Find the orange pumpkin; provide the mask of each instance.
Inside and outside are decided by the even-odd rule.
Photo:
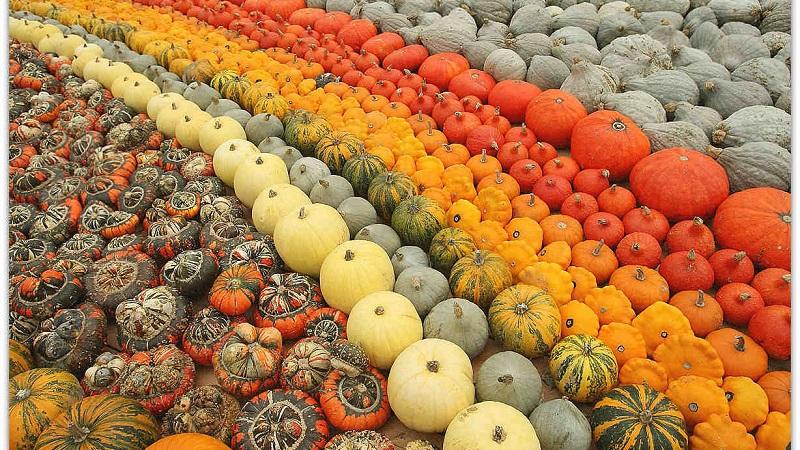
[[[621,266],[613,272],[608,282],[624,292],[629,299],[635,311],[640,312],[652,304],[658,301],[665,302],[669,300],[669,287],[665,279],[655,270],[644,266],[634,265]]]
[[[523,217],[527,217],[539,222],[550,215],[550,210],[547,204],[532,193],[528,194],[524,194],[513,198],[511,202],[512,206],[512,214],[514,218]]]
[[[569,216],[559,214],[555,214],[546,217],[539,221],[539,223],[543,231],[543,243],[546,245],[556,241],[565,241],[571,248],[583,240],[583,232],[581,224],[575,219]]]
[[[588,240],[580,242],[572,247],[572,253],[571,264],[577,266],[585,268],[594,274],[598,283],[604,283],[608,281],[611,276],[618,267],[618,261],[613,250],[606,245],[601,241]]]
[[[653,360],[644,358],[633,358],[628,360],[620,369],[619,378],[620,384],[644,384],[660,392],[665,392],[668,386],[669,379],[666,369],[659,363]]]
[[[791,407],[791,373],[787,371],[775,371],[767,373],[758,379],[758,384],[763,388],[767,395],[769,400],[769,405],[770,411],[775,411],[784,413],[788,413]]]
[[[670,299],[669,303],[679,309],[689,321],[696,336],[704,337],[711,332],[720,328],[723,322],[723,311],[719,304],[712,296],[706,294],[701,290],[696,291],[683,291],[676,294]]]
[[[601,327],[598,334],[598,338],[611,348],[618,363],[618,367],[622,367],[630,360],[636,358],[646,358],[647,354],[645,341],[640,331],[631,325],[617,322],[614,322]]]
[[[744,333],[732,328],[721,328],[708,334],[705,338],[714,348],[722,361],[726,376],[745,376],[757,380],[768,371],[768,356],[762,347]]]
[[[229,446],[215,438],[205,434],[197,433],[181,433],[165,437],[155,442],[146,448],[146,450],[181,450],[190,448],[193,450],[230,450]]]

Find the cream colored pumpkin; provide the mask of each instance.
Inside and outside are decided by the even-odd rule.
[[[376,243],[364,240],[352,240],[344,243],[335,248],[323,262],[320,273],[320,283],[323,296],[329,305],[344,312],[349,314],[353,307],[364,297],[374,292],[393,290],[395,281],[393,267],[386,251]]]
[[[183,100],[183,101],[174,102],[165,108],[161,110],[156,121],[157,130],[169,138],[175,138],[175,129],[179,121],[183,119],[188,113],[197,110],[197,106],[191,102]]]
[[[41,52],[46,53],[56,53],[59,40],[63,39],[64,35],[59,31],[56,33],[48,33],[43,36],[36,44],[36,48]]]
[[[407,427],[416,431],[428,433],[439,433],[444,431],[458,412],[473,404],[475,395],[474,391],[472,366],[469,358],[463,350],[455,344],[441,339],[431,338],[419,341],[407,347],[395,360],[388,377],[387,391],[391,408],[400,421]]]
[[[49,24],[40,24],[35,25],[27,36],[28,38],[28,42],[32,43],[38,47],[39,42],[48,35],[54,36],[63,34],[55,25]]]
[[[324,260],[335,247],[349,239],[349,231],[346,224],[335,208],[322,204],[311,204],[302,206],[290,212],[276,223],[273,237],[279,254],[288,267],[293,271],[319,278],[320,269]]]
[[[199,128],[208,121],[212,120],[212,116],[204,111],[198,110],[188,112],[183,118],[179,120],[175,127],[175,136],[183,147],[189,148],[194,151],[201,151],[199,143]]]
[[[146,112],[148,103],[152,98],[161,94],[160,88],[154,83],[148,80],[149,81],[137,81],[124,90],[123,99],[125,104],[133,109],[138,113]]]
[[[240,123],[231,117],[225,116],[220,116],[204,124],[200,129],[198,139],[202,151],[213,156],[216,150],[225,142],[234,139],[245,140],[247,137],[244,129]]]
[[[256,146],[248,141],[243,139],[232,139],[222,143],[213,155],[213,163],[215,175],[223,181],[227,186],[233,186],[235,174],[240,164],[242,164],[249,155],[260,154]],[[201,129],[213,121],[213,119],[201,127]]]
[[[145,75],[133,72],[131,72],[116,78],[112,84],[110,90],[114,97],[122,97],[126,89],[135,82],[138,81],[140,82],[149,80]],[[181,141],[182,145],[184,143]]]
[[[90,56],[98,57],[103,55],[103,49],[99,45],[92,43],[88,43],[84,42],[74,50],[74,55],[76,59],[82,57],[92,57]],[[73,61],[73,65],[76,63]]]
[[[284,162],[281,158],[275,155],[266,153],[257,153],[247,157],[236,170],[233,183],[235,194],[246,207],[252,208],[258,196],[267,188],[275,184],[288,183],[289,179],[288,171]]]
[[[311,200],[302,190],[297,187],[287,183],[282,183],[271,186],[260,193],[253,205],[252,210],[252,219],[255,226],[259,232],[264,234],[273,235],[276,223],[286,215],[302,206],[312,204]]]
[[[75,35],[69,34],[71,35],[66,35],[56,43],[56,53],[60,56],[68,57],[69,58],[73,58],[77,49],[86,44],[85,40],[81,36]]]
[[[157,120],[159,114],[164,108],[168,107],[173,103],[177,103],[185,100],[181,94],[175,93],[163,93],[151,98],[146,105],[146,111],[149,117],[153,120]]]
[[[133,72],[132,68],[123,62],[111,62],[98,73],[98,80],[105,88],[110,89],[116,79],[125,75]]]
[[[389,291],[378,291],[365,296],[355,304],[348,317],[347,330],[348,340],[358,344],[363,348],[373,366],[386,370],[390,368],[397,357],[410,345],[422,339],[423,335],[422,322],[412,302],[400,294]]]
[[[529,419],[515,408],[500,402],[490,401],[485,401],[466,407],[458,413],[449,425],[444,437],[443,450],[540,450],[540,444],[535,431]]]
[[[83,69],[83,73],[82,77],[87,80],[98,80],[100,71],[109,64],[110,60],[102,57],[98,57],[93,60],[88,62]]]

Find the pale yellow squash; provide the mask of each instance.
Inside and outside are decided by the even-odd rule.
[[[352,240],[344,243],[335,248],[322,264],[320,275],[321,290],[328,305],[349,314],[354,306],[364,297],[374,292],[393,290],[395,280],[393,267],[388,255],[384,249],[372,241],[360,240]]]
[[[319,278],[320,269],[324,260],[335,247],[349,239],[349,231],[346,224],[336,209],[324,204],[311,204],[299,207],[280,219],[276,224],[273,237],[279,254],[287,266],[293,271]]]
[[[254,224],[259,232],[264,234],[273,235],[276,223],[286,215],[302,206],[311,204],[311,200],[302,190],[297,187],[287,183],[273,185],[261,192],[254,202],[252,209],[252,219]]]
[[[485,401],[467,407],[458,413],[449,425],[444,438],[443,450],[540,450],[540,444],[535,431],[529,419],[515,408],[506,404],[494,401]]]
[[[267,153],[257,153],[252,155],[248,155],[236,170],[233,186],[236,195],[245,206],[252,208],[258,196],[267,188],[276,184],[289,183],[289,176],[288,171],[284,162],[281,158],[275,155]]]

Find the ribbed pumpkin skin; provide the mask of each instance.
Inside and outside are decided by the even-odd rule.
[[[36,450],[139,450],[154,442],[159,436],[157,420],[136,401],[120,395],[109,394],[89,397],[75,404],[55,420],[51,424],[36,443]],[[84,439],[75,433],[75,426],[87,430],[89,434]]]
[[[180,46],[177,46],[173,44],[163,50],[159,56],[158,59],[159,64],[164,67],[169,67],[171,62],[176,59],[190,59],[191,57],[188,50],[184,47]]]
[[[9,444],[11,450],[33,449],[38,437],[51,421],[60,415],[74,403],[80,401],[84,394],[76,377],[67,371],[50,368],[40,368],[31,370],[18,375],[9,381]]]
[[[297,148],[305,156],[312,156],[317,144],[323,137],[328,135],[334,131],[331,126],[326,120],[319,116],[302,110],[287,113],[283,118],[284,124],[284,139],[287,145]]]
[[[504,348],[515,351],[529,358],[535,358],[547,354],[559,338],[561,320],[559,310],[553,298],[543,290],[534,286],[520,284],[508,288],[503,291],[493,300],[487,316],[492,337],[502,344]]]
[[[465,231],[458,228],[450,227],[441,230],[433,237],[429,251],[429,255],[431,266],[445,275],[449,276],[454,265],[459,259],[473,253],[477,248],[471,235]]]
[[[446,220],[446,214],[435,201],[421,195],[417,195],[401,202],[392,214],[391,221],[391,226],[398,234],[404,244],[417,246],[427,251],[435,234],[444,227]]]
[[[480,306],[483,310],[487,310],[497,295],[512,284],[512,275],[505,260],[498,254],[483,250],[477,250],[473,254],[460,258],[452,267],[449,279],[451,290],[455,297],[467,299]]]
[[[685,420],[677,407],[668,397],[653,389],[642,385],[627,385],[612,390],[596,404],[589,418],[597,448],[612,450],[665,450],[686,449],[688,445]],[[642,422],[642,417],[650,417],[649,425]]]
[[[370,183],[367,193],[367,198],[371,204],[375,207],[376,212],[386,221],[390,221],[393,212],[400,202],[417,194],[417,187],[411,177],[401,172],[385,172],[374,177]]]
[[[182,80],[187,84],[195,81],[200,83],[204,83],[208,84],[214,75],[214,68],[208,60],[204,59],[200,59],[191,64],[184,69],[181,75]]]
[[[315,153],[315,157],[321,160],[330,168],[332,173],[336,174],[340,174],[345,164],[352,156],[360,151],[364,143],[354,135],[350,133],[338,131],[324,137],[316,144]]]
[[[575,125],[571,137],[570,155],[585,169],[607,169],[611,174],[612,179],[619,180],[625,178],[638,161],[650,154],[650,142],[647,137],[631,119],[615,111],[597,111],[582,119]]]
[[[27,371],[34,367],[33,358],[29,349],[19,342],[9,339],[9,377],[12,378],[19,374]]]
[[[224,70],[217,73],[210,81],[210,87],[216,89],[223,97],[239,103],[244,93],[251,85],[251,81],[232,70]]]
[[[221,441],[205,434],[197,433],[182,433],[162,438],[146,448],[146,450],[230,450],[230,447]]]
[[[575,401],[586,402],[594,401],[616,385],[618,380],[618,366],[612,350],[604,343],[598,339],[587,335],[570,335],[560,341],[551,351],[549,363],[549,369],[557,387],[562,394]]]
[[[387,171],[386,165],[378,156],[363,152],[354,156],[345,163],[341,172],[343,177],[347,179],[352,185],[355,195],[363,197],[367,197],[369,188],[372,181],[378,175]]]

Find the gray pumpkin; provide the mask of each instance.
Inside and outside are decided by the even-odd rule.
[[[583,29],[593,36],[596,35],[599,24],[599,20],[596,8],[592,3],[580,3],[564,9],[562,13],[554,17],[552,21],[552,28],[555,30],[569,26],[574,26]]]
[[[427,26],[437,22],[443,18],[439,13],[435,12],[427,12],[411,17],[411,19],[418,25],[423,26]]]
[[[269,137],[275,137],[282,138],[284,130],[281,120],[276,116],[265,113],[261,113],[251,117],[244,127],[248,140],[255,143],[259,143]]]
[[[295,163],[303,157],[301,152],[297,149],[293,147],[285,145],[285,143],[282,139],[274,137],[270,137],[261,142],[278,141],[274,147],[267,151],[261,150],[262,153],[270,153],[279,157],[283,160],[288,170],[291,170]],[[262,149],[260,145],[258,149]]]
[[[602,58],[599,50],[587,44],[581,43],[574,43],[565,45],[555,44],[552,49],[552,55],[558,58],[571,68],[576,62],[583,61],[588,62],[595,65],[600,64]]]
[[[514,80],[524,80],[527,70],[527,66],[524,60],[515,51],[508,49],[502,48],[493,51],[487,56],[482,69],[489,74],[497,81]]]
[[[244,128],[252,117],[252,115],[247,111],[243,109],[233,109],[225,112],[223,115],[232,118],[238,122]]]
[[[760,28],[761,33],[776,32],[790,33],[791,29],[791,0],[762,0],[761,4],[762,6]]]
[[[526,81],[535,85],[543,90],[560,88],[566,78],[570,73],[569,67],[561,60],[552,56],[542,56],[538,55],[531,58],[526,76]]]
[[[430,263],[429,258],[425,251],[419,247],[413,246],[402,246],[393,253],[391,257],[391,261],[394,269],[395,277],[397,277],[405,270],[411,267],[421,266],[424,267],[429,267]]]
[[[481,365],[476,377],[476,396],[478,401],[495,401],[507,404],[515,408],[527,416],[539,405],[542,399],[542,381],[537,369],[531,361],[521,354],[511,351],[502,351],[491,356]]]
[[[489,331],[488,324],[485,314],[476,304],[462,298],[451,298],[441,302],[432,308],[423,321],[423,338],[437,338],[449,341],[457,345],[472,359],[476,357],[482,353],[488,340]]]
[[[433,268],[422,266],[412,266],[402,271],[397,278],[395,283],[394,292],[401,294],[410,300],[414,306],[420,318],[425,318],[432,308],[441,302],[450,297],[450,289],[448,280],[442,273]]]
[[[624,90],[641,90],[648,93],[660,101],[668,112],[674,111],[674,106],[677,102],[684,101],[694,104],[697,104],[699,100],[699,90],[692,78],[682,71],[676,70],[662,70],[646,77],[631,80],[625,83]]]
[[[545,12],[551,16],[551,18],[553,18],[563,13],[564,9],[558,6],[552,5],[550,6],[546,6],[545,8]]]
[[[355,5],[355,0],[327,0],[326,2],[325,9],[330,12],[338,11],[343,12],[349,13]]]
[[[750,188],[767,186],[786,191],[790,190],[791,182],[791,152],[773,143],[767,142],[750,142],[738,147],[729,147],[722,149],[711,147],[707,148],[706,153],[716,159],[718,163],[724,167],[728,176],[731,192],[736,192]]]
[[[441,0],[438,2],[438,6],[437,10],[440,14],[444,16],[448,14],[453,10],[457,8],[460,8],[461,4],[461,0]]]
[[[705,5],[691,10],[685,17],[683,23],[683,30],[690,38],[694,32],[702,23],[709,22],[716,26],[718,25],[716,17],[713,10]]]
[[[664,44],[666,48],[670,49],[689,45],[689,39],[685,34],[674,27],[668,19],[662,19],[658,25],[649,30],[647,34],[656,40]]]
[[[764,57],[752,59],[741,64],[731,74],[731,79],[737,81],[749,81],[757,83],[764,87],[770,94],[773,100],[777,100],[790,86],[790,73],[788,67],[784,64],[772,58]]]
[[[595,2],[595,3],[600,5],[598,9],[598,17],[601,21],[606,20],[609,16],[621,13],[627,14],[635,18],[638,14],[635,8],[631,7],[629,3],[620,0],[608,2],[603,0]]]
[[[763,141],[775,143],[788,150],[791,150],[791,116],[783,110],[770,106],[751,106],[735,112],[716,126],[712,136],[712,142],[717,145],[730,146],[740,146],[749,142],[759,142]]]
[[[302,157],[293,164],[289,172],[291,184],[299,188],[308,195],[316,184],[324,177],[332,175],[327,165],[318,159],[311,157]]]
[[[195,81],[188,84],[187,88],[183,93],[184,98],[194,103],[199,107],[204,110],[209,106],[214,99],[219,99],[220,95],[216,90],[204,83],[199,83]],[[254,141],[250,139],[253,142],[261,142],[259,141]]]
[[[690,0],[628,0],[630,6],[641,12],[666,11],[671,11],[683,15],[690,9]]]
[[[744,35],[748,35],[761,38],[761,33],[759,29],[753,25],[741,22],[727,22],[720,27],[721,31],[722,31],[727,35],[740,34]]]
[[[337,209],[347,225],[352,239],[355,239],[356,234],[363,228],[369,225],[376,224],[379,220],[374,207],[369,201],[361,197],[352,196],[343,200],[339,205]]]
[[[730,73],[723,65],[710,61],[706,62],[699,62],[683,66],[675,67],[679,70],[687,74],[695,83],[699,90],[703,88],[708,80],[715,79],[730,80]]]
[[[665,69],[672,69],[671,56],[664,45],[647,35],[633,35],[617,38],[601,50],[602,61],[601,65],[610,68],[623,82],[629,79],[644,77]]]
[[[354,193],[353,188],[348,180],[338,175],[329,175],[319,180],[315,186],[311,190],[309,197],[313,203],[323,203],[336,209],[347,198],[353,197]]]
[[[552,30],[552,18],[544,12],[544,7],[537,5],[528,5],[516,10],[509,23],[509,30],[512,34],[517,35],[528,33],[540,33],[549,35]]]
[[[694,48],[702,50],[708,53],[712,51],[717,44],[719,40],[726,36],[718,27],[717,24],[710,22],[703,22],[696,27],[690,37],[690,45]]]
[[[726,118],[738,111],[749,106],[759,105],[772,106],[772,100],[768,91],[762,85],[748,81],[731,81],[713,78],[706,82],[701,92],[704,105],[712,108],[718,111],[723,118]]]
[[[393,255],[401,246],[401,241],[399,236],[390,226],[380,223],[376,223],[364,227],[356,233],[354,239],[371,241],[379,245],[386,251],[388,256]]]
[[[549,56],[551,53],[551,41],[549,37],[543,34],[537,33],[525,33],[506,40],[504,47],[513,50],[519,55],[527,66],[534,56]]]
[[[69,26],[67,33],[66,31],[65,34],[72,34],[80,36],[84,38],[87,36],[87,32],[85,28],[80,25],[76,24]]]
[[[543,403],[534,410],[529,417],[540,443],[542,450],[589,450],[592,442],[592,432],[591,427],[586,417],[572,402],[565,398],[551,400]]]
[[[478,41],[488,41],[493,43],[498,46],[502,46],[504,43],[506,38],[510,33],[508,25],[499,22],[491,21],[487,21],[478,29],[476,36]]]
[[[699,106],[684,102],[677,102],[673,120],[691,123],[696,126],[702,129],[707,138],[711,139],[714,128],[722,121],[722,117],[715,109],[704,106]]]
[[[515,12],[522,8],[529,5],[539,6],[543,8],[547,7],[545,0],[513,0],[513,7]]]
[[[365,1],[361,0],[357,2],[349,14],[355,19],[367,19],[374,23],[376,23],[383,17],[389,14],[395,13],[394,7],[390,4],[383,1],[379,1],[368,3]]]
[[[403,38],[406,45],[412,45],[421,43],[420,39],[421,33],[428,27],[416,26],[414,27],[406,28],[402,28],[396,32]]]
[[[786,46],[790,44],[791,40],[791,35],[787,33],[781,32],[767,32],[761,36],[762,42],[767,46],[771,53],[771,56],[775,56],[778,52]]]
[[[473,42],[468,42],[463,45],[460,52],[468,61],[471,67],[476,68],[474,67],[483,68],[488,55],[499,48],[497,45],[490,41],[471,41]]]
[[[761,57],[770,57],[771,53],[764,43],[757,37],[745,35],[730,35],[722,37],[709,53],[709,54],[714,61],[724,65],[727,68],[732,71],[741,64],[751,59]]]
[[[186,84],[179,80],[167,79],[169,80],[164,80],[158,85],[163,93],[172,93],[183,94],[188,87]]]
[[[458,52],[466,42],[476,41],[477,26],[471,16],[462,9],[455,9],[440,21],[425,28],[423,33],[421,33],[419,38],[422,43],[429,51],[432,54],[447,52]]]
[[[213,117],[219,117],[223,115],[228,111],[238,109],[240,109],[239,105],[235,102],[231,100],[222,98],[214,98],[204,110]]]
[[[390,13],[380,17],[375,23],[382,32],[397,32],[401,29],[414,26],[411,20],[405,15],[400,13]]]
[[[791,44],[789,43],[777,52],[773,58],[781,62],[790,67],[791,55]]]
[[[565,45],[577,43],[582,43],[597,48],[597,43],[593,35],[581,28],[574,26],[567,26],[553,32],[550,36],[554,45]]]
[[[645,92],[639,91],[629,91],[631,92],[605,94],[599,97],[596,105],[596,109],[603,109],[616,111],[630,118],[640,127],[646,123],[662,123],[666,122],[667,118],[666,112],[659,101]]]
[[[281,147],[288,147],[283,139],[274,136],[270,136],[262,140],[258,145],[258,149],[263,153],[272,153],[272,151]]]
[[[648,138],[650,142],[651,151],[655,152],[667,148],[681,147],[701,151],[709,145],[709,140],[703,129],[689,122],[673,121],[674,122],[644,124],[641,128],[644,133]]]
[[[597,42],[600,47],[604,47],[617,38],[637,34],[645,34],[645,29],[641,22],[635,17],[626,13],[616,13],[602,18],[597,33]]]
[[[166,71],[158,74],[152,81],[160,87],[166,80],[170,80],[181,81],[177,74],[170,72]]]
[[[791,89],[787,89],[775,102],[774,106],[788,113],[791,113]]]
[[[657,27],[666,21],[668,25],[676,30],[681,30],[683,21],[683,16],[675,12],[669,11],[655,11],[653,12],[648,12],[640,13],[639,20],[646,31],[649,31]]]
[[[710,63],[714,64],[709,55],[704,51],[687,46],[682,46],[680,47],[673,47],[671,51],[671,56],[674,69],[697,63]],[[726,68],[724,72],[728,72]],[[723,69],[725,67],[720,65]]]
[[[720,24],[737,21],[747,23],[757,24],[761,17],[761,5],[758,0],[712,0],[708,2],[707,6],[713,10]]]
[[[570,74],[565,80],[561,87],[561,89],[572,94],[584,105],[588,112],[594,111],[596,102],[604,95],[617,92],[619,81],[615,75],[607,68],[582,61],[573,65]]]
[[[486,20],[491,20],[504,23],[508,23],[512,16],[513,10],[513,4],[512,0],[464,0],[463,7],[474,16],[477,22],[481,23]]]
[[[150,80],[155,82],[154,80],[162,73],[167,72],[167,69],[162,66],[155,64],[149,66],[144,70],[143,74]],[[101,44],[96,44],[99,45]]]
[[[437,11],[437,4],[435,0],[398,0],[393,3],[397,12],[408,16],[412,16],[420,13]]]

